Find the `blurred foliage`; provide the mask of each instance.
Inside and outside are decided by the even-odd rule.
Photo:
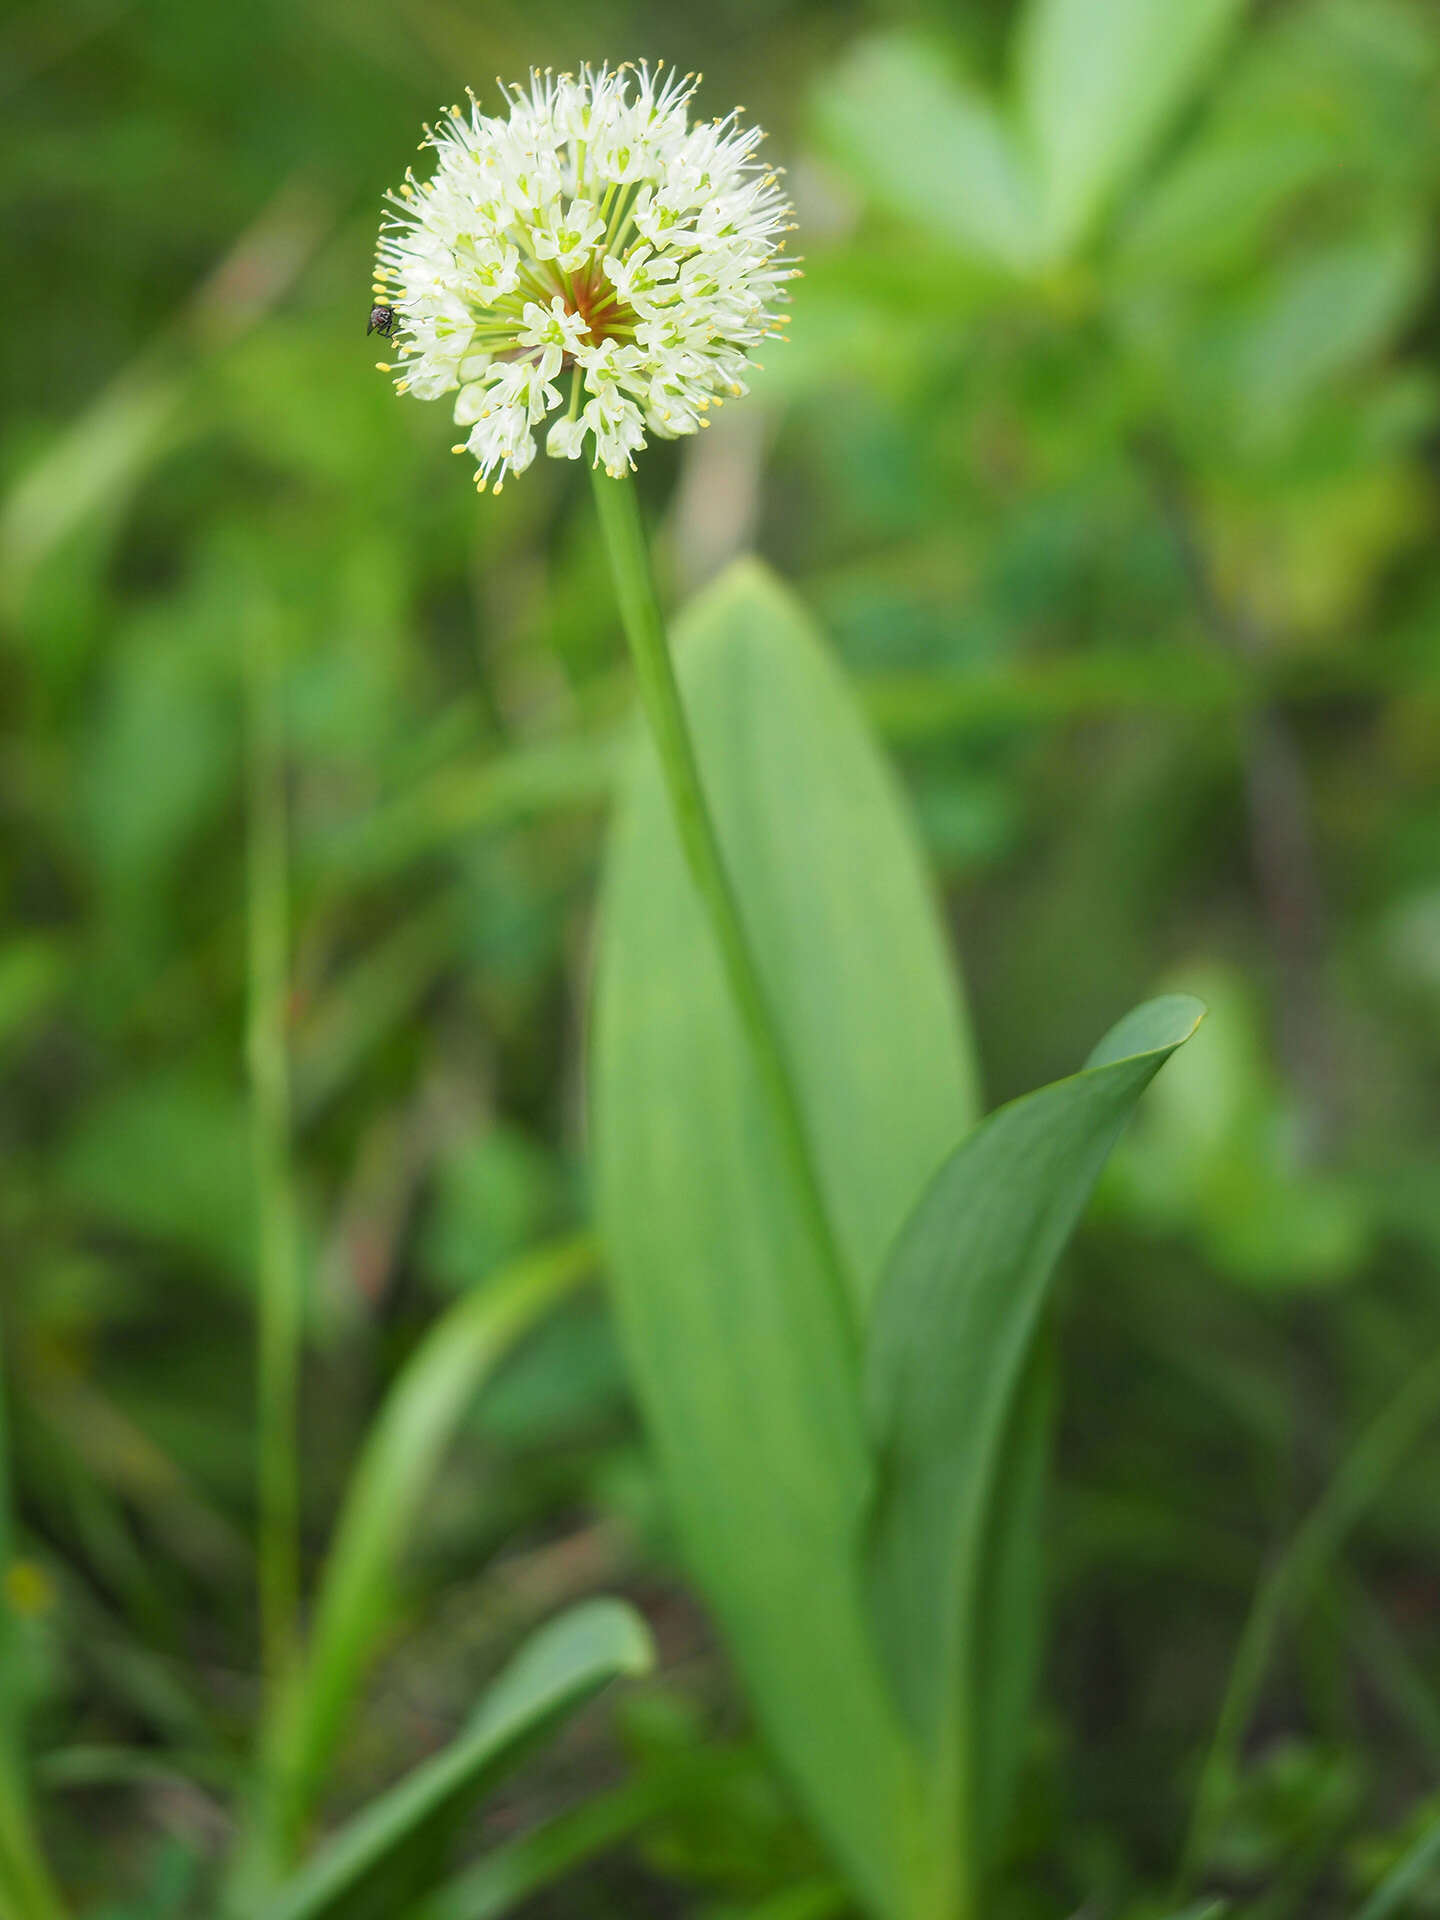
[[[647,53],[706,69],[706,104],[745,100],[790,171],[806,258],[787,349],[710,435],[651,456],[642,475],[678,595],[752,540],[815,608],[894,752],[919,809],[971,989],[992,1100],[1065,1072],[1120,1009],[1166,987],[1203,992],[1215,1014],[1153,1095],[1070,1262],[1060,1340],[1063,1445],[1052,1540],[1054,1649],[1011,1845],[1007,1920],[1091,1911],[1157,1920],[1250,1592],[1366,1426],[1440,1340],[1440,578],[1436,534],[1440,24],[1428,0],[1294,0],[1181,10],[1195,39],[1105,61],[1082,38],[1058,79],[1037,50],[1034,8],[996,0],[717,0],[703,9],[578,0],[20,1],[0,21],[0,184],[12,254],[0,467],[0,1223],[24,1555],[17,1568],[46,1832],[81,1913],[123,1920],[202,1915],[255,1699],[251,1571],[251,1202],[243,1082],[242,661],[263,627],[283,645],[296,881],[292,1024],[310,1306],[305,1495],[314,1555],[382,1388],[455,1293],[588,1215],[579,1120],[592,879],[626,684],[582,475],[546,463],[479,510],[448,458],[443,410],[395,404],[362,334],[377,204],[437,103],[496,71]],[[329,1789],[338,1814],[439,1742],[522,1624],[600,1585],[628,1589],[658,1628],[665,1685],[616,1736],[602,1707],[489,1809],[481,1838],[500,1844],[629,1772],[669,1793],[525,1911],[563,1916],[841,1912],[821,1859],[751,1741],[713,1636],[683,1581],[598,1298],[560,1310],[476,1407],[417,1526],[399,1635]],[[1215,1889],[1262,1920],[1350,1913],[1432,1824],[1440,1731],[1440,1436],[1431,1436],[1374,1498],[1282,1638],[1213,1856]],[[1094,177],[1036,135],[1035,104],[1056,86],[1107,153]],[[1440,1911],[1433,1869],[1405,1911]]]

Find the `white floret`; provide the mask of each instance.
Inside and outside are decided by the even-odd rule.
[[[644,66],[531,76],[528,87],[508,87],[503,117],[453,107],[426,136],[438,159],[434,176],[388,196],[395,211],[381,235],[375,297],[396,309],[396,388],[429,400],[450,393],[482,486],[530,466],[544,422],[546,452],[624,473],[650,433],[668,437],[699,431],[719,399],[744,392],[753,347],[773,332],[793,268],[780,253],[792,216],[776,177],[756,157],[762,135],[734,118],[690,126],[691,80]]]

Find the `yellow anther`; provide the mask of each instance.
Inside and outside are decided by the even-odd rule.
[[[380,363],[375,363],[376,370],[386,373],[390,373],[394,370],[391,363]]]
[[[460,454],[466,451],[466,443],[459,443],[452,446],[450,450],[453,454]]]
[[[396,384],[396,389],[397,394],[402,394],[409,390],[410,383],[408,380],[404,380]]]

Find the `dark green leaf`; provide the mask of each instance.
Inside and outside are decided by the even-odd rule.
[[[989,1575],[1010,1586],[1019,1563],[1014,1545],[988,1565],[998,1490],[1006,1474],[1033,1483],[1035,1435],[1016,1419],[1016,1400],[1033,1348],[1055,1263],[1136,1100],[1168,1055],[1192,1033],[1204,1010],[1187,996],[1171,996],[1140,1007],[1110,1032],[1081,1073],[1002,1108],[956,1150],[932,1182],[890,1257],[875,1306],[867,1358],[868,1403],[881,1467],[868,1540],[869,1593],[878,1643],[901,1710],[929,1756],[938,1822],[976,1834],[981,1786],[993,1759],[979,1744],[987,1729],[979,1676]],[[972,1873],[977,1839],[962,1848]]]

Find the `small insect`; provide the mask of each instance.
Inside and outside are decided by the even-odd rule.
[[[371,308],[367,330],[367,337],[372,333],[378,333],[384,337],[391,338],[398,318],[393,307],[386,305],[376,305]]]

